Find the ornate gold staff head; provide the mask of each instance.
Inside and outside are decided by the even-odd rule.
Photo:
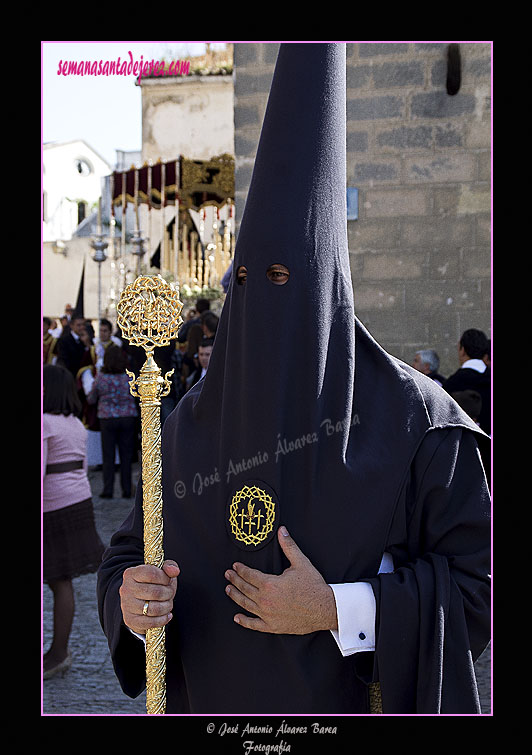
[[[180,315],[183,305],[179,298],[178,293],[159,275],[148,275],[138,277],[133,283],[128,285],[123,291],[117,306],[117,323],[125,337],[131,345],[143,347],[147,353],[153,352],[155,347],[168,345],[175,338],[183,321]]]
[[[147,359],[137,379],[131,371],[125,370],[131,378],[130,391],[133,396],[139,397],[144,404],[158,404],[161,398],[169,393],[171,386],[169,379],[173,372],[172,368],[164,378],[160,377],[160,371],[153,358],[154,348],[169,345],[171,341],[177,337],[178,331],[183,321],[180,315],[183,305],[180,301],[177,292],[159,275],[145,275],[138,278],[124,289],[117,305],[117,323],[124,337],[132,345],[144,348]]]

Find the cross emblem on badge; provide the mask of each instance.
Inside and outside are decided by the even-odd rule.
[[[256,485],[250,486],[245,485],[233,495],[229,508],[229,522],[232,534],[235,539],[247,546],[257,546],[268,538],[273,529],[276,515],[276,503],[264,489]]]

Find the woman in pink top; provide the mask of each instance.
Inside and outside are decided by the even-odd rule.
[[[74,615],[74,596],[72,580],[76,576],[97,571],[104,548],[95,528],[90,485],[87,476],[86,449],[87,431],[77,415],[81,407],[72,375],[60,366],[46,365],[43,370],[43,579],[49,586],[54,596],[54,634],[51,646],[43,659],[43,679],[70,668],[71,660],[68,643]]]

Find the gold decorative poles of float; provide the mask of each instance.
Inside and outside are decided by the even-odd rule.
[[[160,412],[161,398],[169,394],[171,384],[168,378],[172,375],[173,369],[163,377],[153,357],[154,348],[167,345],[175,338],[182,321],[180,314],[183,306],[179,299],[178,294],[162,277],[158,276],[141,276],[123,290],[117,306],[117,323],[124,337],[133,345],[145,348],[146,360],[137,378],[132,372],[126,371],[132,379],[130,389],[132,395],[140,399],[141,417],[142,447],[143,522],[144,530],[144,562],[161,568],[164,562],[163,543],[161,430]],[[147,714],[165,714],[166,700],[166,670],[165,627],[148,629],[146,636],[146,670]]]

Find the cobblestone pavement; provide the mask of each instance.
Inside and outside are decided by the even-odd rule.
[[[43,682],[42,701],[42,713],[46,715],[65,714],[84,715],[91,714],[102,715],[146,714],[146,701],[145,692],[133,701],[123,693],[113,671],[106,639],[99,624],[96,596],[96,574],[80,576],[73,581],[76,605],[70,644],[73,660],[70,670],[63,676],[58,675]],[[113,533],[123,522],[132,507],[132,500],[119,499],[100,499],[98,495],[102,486],[101,472],[91,471],[89,475],[92,489],[96,526],[102,540],[107,546]],[[482,710],[486,714],[491,713],[491,655],[489,646],[475,664]],[[43,589],[43,652],[50,646],[53,629],[53,606],[51,590],[44,584]],[[135,464],[133,473],[134,483],[138,477],[141,465]],[[115,492],[120,487],[117,474]]]

